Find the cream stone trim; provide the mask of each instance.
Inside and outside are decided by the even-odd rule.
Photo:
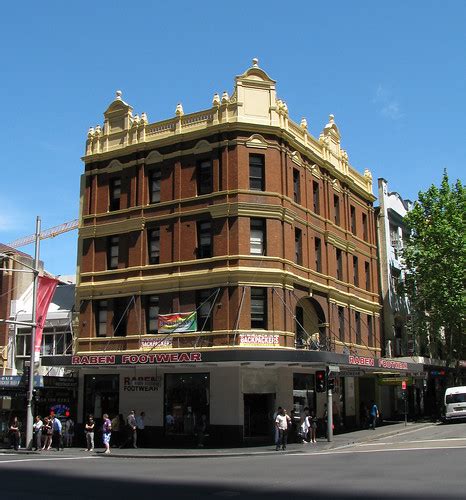
[[[163,162],[165,157],[156,150],[152,150],[147,156],[144,160],[144,162],[148,165],[150,165]],[[133,162],[128,162],[131,163]]]
[[[244,142],[244,145],[249,148],[264,149],[268,149],[269,145],[262,135],[258,134],[252,134],[248,140]]]
[[[345,347],[354,348],[363,350],[367,350],[375,352],[381,352],[381,348],[377,347],[371,347],[364,345],[352,343],[344,342],[338,340],[334,340],[335,345],[337,345]]]

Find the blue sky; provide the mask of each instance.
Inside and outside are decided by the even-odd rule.
[[[278,95],[287,102],[291,117],[296,121],[306,116],[311,133],[317,137],[333,112],[352,165],[361,172],[368,167],[373,173],[375,191],[377,177],[387,178],[390,188],[413,200],[419,191],[440,180],[445,167],[452,181],[461,177],[466,161],[465,105],[466,101],[466,1],[363,1],[301,2],[263,1],[209,2],[139,2],[133,6],[128,1],[68,2],[45,0],[3,4],[0,22],[0,89],[2,116],[0,123],[2,181],[0,185],[0,241],[5,243],[34,232],[36,214],[41,216],[44,229],[78,217],[79,183],[87,128],[104,123],[102,114],[119,88],[136,113],[147,112],[150,123],[173,116],[177,102],[182,101],[185,113],[209,108],[214,92],[232,91],[234,76],[243,72],[257,56],[261,67],[277,80]],[[75,273],[77,231],[42,242],[41,255],[48,270],[58,275]],[[31,245],[21,250],[33,253]]]

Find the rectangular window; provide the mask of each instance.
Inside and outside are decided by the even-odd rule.
[[[111,211],[120,210],[121,186],[121,178],[115,178],[110,180],[110,203],[109,210]]]
[[[358,262],[358,257],[354,256],[353,257],[353,282],[356,287],[359,287],[359,281]]]
[[[149,295],[146,299],[146,334],[158,334],[158,327],[159,305],[159,297],[154,295]]]
[[[338,306],[338,310],[339,338],[340,341],[344,341],[345,337],[345,330],[344,328],[345,324],[344,312],[344,308],[340,306]]]
[[[356,234],[356,211],[355,207],[351,205],[350,208],[350,217],[351,231],[355,236]]]
[[[208,258],[212,257],[212,242],[211,221],[200,221],[197,223],[198,251],[198,258]]]
[[[161,179],[161,171],[158,167],[158,169],[152,170],[150,174],[149,185],[149,195],[150,203],[160,203]]]
[[[295,169],[293,169],[293,198],[295,202],[299,204],[300,202],[300,175],[299,170]]]
[[[295,228],[295,262],[300,265],[302,265],[302,232],[299,228]]]
[[[251,190],[265,191],[264,172],[264,166],[265,164],[264,159],[264,155],[249,154],[249,184]]]
[[[108,238],[107,243],[107,269],[117,269],[119,261],[119,236],[113,236]]]
[[[356,311],[355,314],[355,320],[356,340],[356,344],[358,344],[360,345],[362,341],[361,338],[361,317],[360,313]]]
[[[261,288],[251,287],[251,328],[267,329],[267,307],[266,288]]]
[[[159,227],[150,229],[148,231],[148,250],[149,264],[153,265],[154,264],[159,264],[160,260],[160,229]]]
[[[322,272],[322,256],[321,239],[316,237],[315,240],[315,267],[317,272]]]
[[[343,259],[342,250],[338,249],[336,249],[336,260],[337,268],[336,270],[337,272],[336,278],[341,281],[343,280]]]
[[[314,213],[319,214],[320,214],[320,193],[319,184],[317,181],[313,181],[313,209]]]
[[[127,330],[127,320],[129,312],[129,302],[130,298],[119,298],[117,299],[113,299],[113,319],[112,323],[113,329],[113,334],[115,337],[126,336]]]
[[[373,342],[373,323],[372,316],[368,315],[367,317],[368,333],[368,346],[371,347],[374,345]]]
[[[107,337],[107,311],[108,305],[106,300],[95,301],[95,311],[96,333],[96,337]]]
[[[250,253],[254,255],[265,255],[266,251],[266,228],[264,219],[250,219]]]
[[[338,195],[334,195],[334,222],[336,225],[340,225],[340,200]]]
[[[211,193],[213,189],[212,160],[206,160],[198,163],[197,168],[197,191],[198,195],[201,195]]]
[[[370,291],[371,287],[370,267],[370,266],[369,262],[365,262],[365,284],[366,290]]]
[[[363,235],[363,239],[366,241],[368,241],[368,228],[367,219],[368,221],[367,215],[363,213],[362,216],[362,221]]]
[[[213,295],[211,290],[199,290],[196,294],[197,321],[197,331],[211,331],[212,329],[211,312]]]

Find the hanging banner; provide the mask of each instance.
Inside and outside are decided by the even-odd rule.
[[[167,314],[158,316],[158,333],[176,333],[193,332],[197,331],[197,315],[196,310],[192,312]]]
[[[41,276],[38,279],[36,315],[35,346],[35,362],[39,361],[43,330],[45,323],[49,307],[59,280],[49,277]]]

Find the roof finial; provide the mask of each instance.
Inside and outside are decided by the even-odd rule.
[[[335,115],[331,114],[329,116],[329,123],[333,124],[334,122],[334,116]]]
[[[117,100],[121,100],[122,92],[121,90],[117,90],[116,93],[116,98]]]
[[[253,67],[258,67],[258,62],[259,62],[258,58],[254,58],[252,59]]]

